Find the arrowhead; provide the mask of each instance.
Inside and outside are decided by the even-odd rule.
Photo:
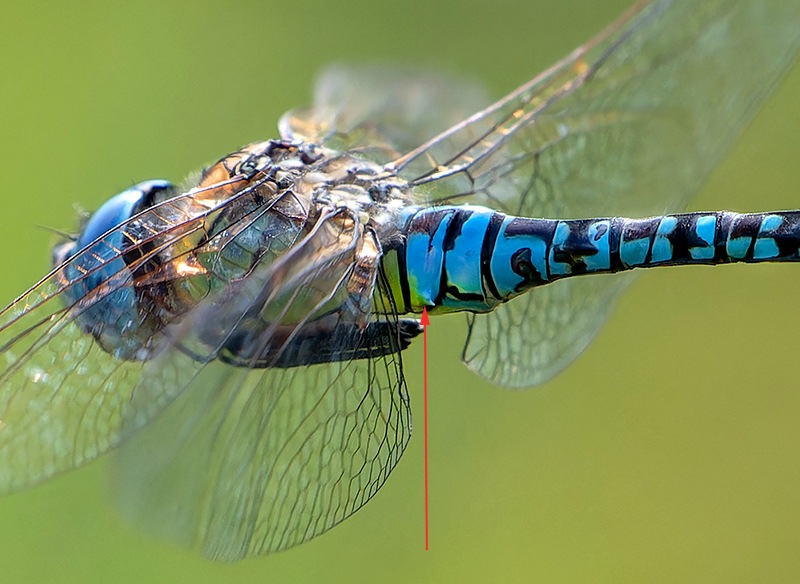
[[[430,323],[428,314],[427,309],[428,308],[424,307],[420,321],[420,324],[424,327],[429,325]]]

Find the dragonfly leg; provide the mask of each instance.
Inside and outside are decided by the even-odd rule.
[[[257,332],[247,327],[239,327],[231,333],[217,356],[221,361],[238,367],[259,368],[284,368],[306,365],[346,361],[371,358],[400,352],[408,347],[413,339],[422,332],[422,327],[416,319],[401,319],[395,322],[385,321],[372,321],[363,326],[356,323],[338,323],[331,331],[325,317],[317,322],[308,323],[297,333],[293,328],[287,338],[286,331],[275,330],[265,342]]]

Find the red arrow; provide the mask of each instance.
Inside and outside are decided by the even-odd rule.
[[[420,322],[423,328],[423,424],[424,446],[424,504],[425,526],[425,550],[429,550],[429,505],[428,482],[428,392],[427,353],[427,327],[430,323],[426,307],[423,310]]]

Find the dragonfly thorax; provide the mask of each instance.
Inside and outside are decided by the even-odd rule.
[[[120,359],[147,360],[160,350],[159,338],[168,345],[174,344],[175,331],[165,341],[166,329],[180,330],[182,317],[200,306],[234,302],[286,307],[274,313],[254,311],[229,340],[221,340],[211,325],[201,341],[216,351],[235,351],[228,361],[252,361],[288,365],[294,362],[291,354],[269,359],[251,347],[245,348],[243,338],[258,346],[266,340],[290,337],[292,328],[307,321],[311,312],[318,318],[338,312],[355,332],[367,326],[383,241],[391,242],[401,231],[404,220],[400,208],[409,209],[405,184],[372,161],[298,141],[267,141],[246,146],[205,169],[196,185],[180,194],[166,181],[148,181],[113,197],[87,221],[75,243],[66,244],[53,254],[63,281],[77,281],[66,296],[76,312],[76,321],[107,351]],[[301,285],[309,275],[296,267],[319,264],[320,274],[330,274],[329,286],[340,291],[326,298],[319,288]],[[324,349],[329,354],[335,353],[335,346]]]

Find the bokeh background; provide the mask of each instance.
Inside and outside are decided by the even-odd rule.
[[[618,309],[595,343],[567,371],[545,386],[525,392],[509,392],[482,382],[459,364],[459,339],[465,331],[462,317],[436,319],[430,329],[430,425],[431,551],[423,550],[421,347],[412,347],[405,359],[418,425],[408,452],[378,496],[353,517],[324,536],[288,552],[231,565],[210,563],[195,553],[145,538],[123,522],[107,500],[104,459],[26,492],[0,498],[0,579],[4,582],[602,582],[796,582],[800,576],[800,422],[798,265],[665,269],[644,274],[619,303]],[[484,81],[496,97],[522,82],[596,32],[626,6],[626,0],[492,0],[367,2],[363,1],[4,3],[0,24],[0,302],[7,303],[47,271],[53,235],[36,225],[72,229],[76,204],[93,210],[108,196],[142,179],[161,177],[173,180],[247,142],[275,136],[275,120],[288,108],[308,102],[313,75],[328,62],[374,62],[438,68]],[[765,210],[800,207],[800,68],[787,79],[693,203],[695,209]]]

